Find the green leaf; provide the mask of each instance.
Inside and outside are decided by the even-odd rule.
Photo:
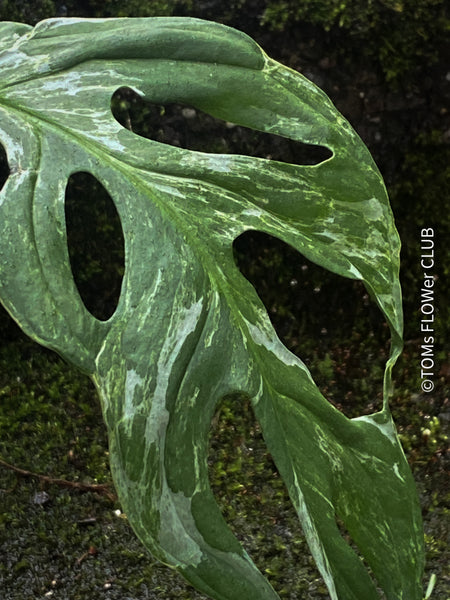
[[[324,94],[304,77],[272,60],[246,35],[217,24],[189,18],[95,20],[65,19],[44,21],[33,28],[13,23],[1,24],[0,139],[7,151],[10,175],[0,194],[0,298],[27,334],[90,374],[97,386],[109,435],[112,473],[123,506],[137,535],[156,557],[177,569],[200,590],[219,600],[272,600],[278,597],[228,528],[210,490],[207,468],[208,436],[214,409],[226,394],[250,397],[268,446],[298,512],[312,552],[333,599],[368,600],[378,598],[377,584],[389,599],[420,599],[423,558],[421,517],[414,482],[399,443],[389,411],[390,374],[402,344],[402,315],[399,279],[399,242],[382,179],[364,144]],[[385,375],[383,411],[350,421],[322,396],[304,364],[284,347],[275,334],[260,299],[233,262],[232,243],[242,232],[253,229],[275,235],[321,266],[343,276],[362,280],[391,328],[392,348]],[[184,102],[230,122],[331,149],[332,157],[315,166],[300,166],[245,156],[208,154],[180,149],[138,137],[117,123],[110,110],[112,94],[127,85],[152,103]],[[98,321],[84,307],[73,279],[68,254],[64,213],[65,186],[71,173],[90,171],[111,194],[120,217],[125,240],[125,273],[118,308],[108,321]],[[337,522],[342,523],[377,579],[375,585],[360,557],[341,535]]]

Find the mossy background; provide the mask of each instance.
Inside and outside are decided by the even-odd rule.
[[[426,585],[432,572],[438,576],[432,599],[447,600],[450,596],[448,533],[449,490],[446,477],[449,415],[448,386],[450,367],[448,337],[450,194],[450,36],[450,14],[446,0],[288,0],[174,1],[118,0],[3,0],[0,4],[0,19],[31,23],[53,16],[101,17],[175,15],[201,17],[226,23],[247,32],[273,57],[305,74],[324,89],[363,138],[385,177],[403,246],[401,271],[405,314],[405,350],[394,372],[396,389],[391,407],[417,483],[423,509],[427,550]],[[202,597],[173,572],[153,560],[136,539],[113,497],[93,491],[84,492],[16,473],[0,465],[0,596],[6,600],[57,599],[198,599]],[[257,289],[283,342],[306,362],[325,395],[349,416],[375,411],[380,404],[382,370],[388,351],[388,331],[360,284],[328,274],[280,242],[261,234],[245,235],[235,242],[236,262]],[[77,483],[109,485],[112,493],[106,436],[96,395],[90,382],[55,355],[31,343],[4,312],[0,312],[0,458],[22,469]],[[247,402],[232,397],[225,400],[211,427],[210,477],[217,498],[229,523],[281,596],[287,600],[329,597],[315,568],[294,513]],[[120,227],[105,191],[89,176],[78,174],[71,179],[67,193],[69,243],[74,273],[86,304],[103,319],[114,309],[123,268]],[[184,107],[147,106],[124,89],[112,101],[116,118],[139,134],[186,147],[221,152],[240,152],[288,160],[317,160],[321,158],[281,141],[227,126]],[[435,228],[435,330],[435,392],[426,395],[420,391],[420,291],[423,275],[420,265],[420,228]],[[3,181],[8,169],[2,158]]]

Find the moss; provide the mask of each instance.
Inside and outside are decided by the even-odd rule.
[[[269,0],[262,16],[262,24],[273,30],[288,30],[305,23],[313,24],[336,36],[341,31],[341,45],[345,53],[362,53],[366,59],[375,59],[384,73],[386,80],[398,84],[407,80],[411,82],[419,70],[428,69],[440,59],[440,47],[444,47],[450,28],[450,16],[444,0],[386,0],[382,2],[367,2],[363,0],[287,0],[277,1]]]
[[[0,20],[22,22],[34,25],[41,20],[54,17],[87,17],[91,18],[102,17],[136,17],[169,16],[187,11],[192,7],[192,0],[130,0],[125,3],[121,0],[89,0],[85,1],[75,0],[35,0],[31,3],[27,0],[3,0],[0,9]]]
[[[12,21],[25,23],[33,25],[43,19],[58,15],[58,9],[56,3],[52,0],[37,0],[30,2],[27,0],[4,0],[0,6],[0,21]]]
[[[181,9],[187,9],[192,6],[192,0],[128,0],[126,3],[121,0],[90,0],[84,10],[91,17],[139,17],[162,16],[171,16],[177,13]],[[74,15],[80,16],[80,2],[73,2],[73,7],[70,12]]]

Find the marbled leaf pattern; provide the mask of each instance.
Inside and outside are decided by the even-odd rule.
[[[378,599],[377,584],[389,600],[420,600],[423,554],[420,512],[414,483],[391,421],[388,404],[391,370],[402,345],[402,316],[399,280],[399,243],[383,181],[365,146],[323,92],[298,73],[270,59],[250,37],[220,25],[188,18],[94,20],[52,19],[31,27],[14,23],[0,24],[0,139],[7,151],[10,175],[0,194],[0,299],[25,332],[89,374],[97,386],[109,435],[112,472],[121,502],[138,537],[157,558],[179,570],[196,588],[218,600],[272,600],[279,598],[226,525],[211,493],[207,469],[208,435],[215,407],[226,394],[250,397],[268,447],[287,486],[316,561],[333,600]],[[362,280],[392,329],[392,350],[385,374],[383,411],[350,421],[322,396],[304,364],[281,344],[259,299],[233,262],[232,243],[242,232],[254,229],[279,237],[313,261],[342,276]],[[124,85],[156,103],[183,102],[230,122],[331,149],[332,157],[315,166],[301,166],[238,155],[217,155],[180,149],[136,136],[118,124],[111,112],[111,96]],[[109,321],[97,321],[84,307],[72,277],[67,246],[64,210],[65,187],[72,172],[90,172],[108,190],[120,215],[125,241],[125,273],[118,307]],[[361,560],[340,534],[337,518],[342,522],[377,579],[375,585]]]

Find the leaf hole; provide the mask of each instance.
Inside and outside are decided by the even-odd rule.
[[[164,105],[152,103],[145,100],[130,88],[123,87],[116,91],[112,98],[111,109],[116,120],[123,126],[140,136],[162,143],[189,150],[212,153],[245,155],[301,165],[317,165],[331,157],[333,153],[326,147],[298,142],[282,136],[262,132],[218,119],[194,107],[182,104],[170,104]]]
[[[235,262],[243,275],[254,287],[265,307],[278,336],[285,346],[305,363],[324,396],[335,406],[350,418],[375,412],[382,408],[382,384],[385,365],[389,352],[389,328],[380,317],[380,310],[370,299],[362,283],[339,276],[313,263],[287,244],[272,236],[258,231],[249,231],[238,237],[234,243]]]
[[[0,146],[0,190],[3,188],[10,174],[10,170],[8,162],[7,155],[5,148],[1,143]]]
[[[226,521],[259,569],[267,578],[275,590],[289,592],[288,598],[301,598],[324,586],[323,581],[312,558],[296,512],[284,483],[280,476],[264,441],[260,426],[255,417],[249,399],[243,395],[236,394],[223,398],[212,421],[208,464],[210,484],[216,500]]]
[[[120,295],[124,271],[124,239],[120,219],[113,201],[106,189],[94,176],[87,172],[78,172],[71,175],[66,186],[65,201],[65,212],[68,250],[73,277],[82,300],[91,314],[98,319],[104,321],[112,316],[117,307]]]
[[[378,594],[379,600],[387,600],[384,592],[379,585],[375,576],[372,569],[356,543],[347,529],[343,521],[339,517],[335,515],[336,524],[342,537],[347,544],[358,557],[363,564],[373,584],[374,588],[376,588]]]

